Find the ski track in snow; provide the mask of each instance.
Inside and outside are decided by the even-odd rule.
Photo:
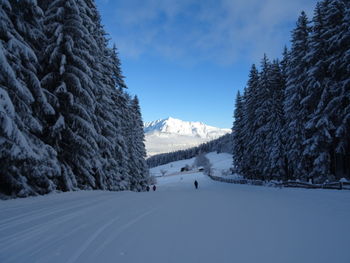
[[[65,204],[69,207],[62,209],[56,209],[55,205],[49,208],[49,212],[42,213],[43,209],[39,209],[35,212],[29,213],[21,220],[14,220],[12,224],[8,223],[0,229],[0,233],[15,229],[20,229],[20,226],[25,225],[24,230],[10,231],[15,233],[4,235],[0,240],[0,263],[1,261],[1,251],[4,250],[6,251],[19,246],[22,244],[26,244],[37,237],[37,242],[28,247],[23,246],[25,248],[10,256],[6,260],[17,262],[18,258],[30,251],[34,255],[38,251],[42,250],[42,246],[45,246],[46,242],[50,241],[52,237],[47,237],[46,234],[56,227],[67,223],[82,216],[87,212],[92,211],[98,206],[101,205],[101,201],[105,200],[107,197],[98,197],[96,201],[90,199],[88,202],[76,201],[72,202],[74,205]],[[28,214],[37,214],[34,216],[28,216]],[[16,215],[12,218],[18,218]],[[28,228],[27,224],[31,225]],[[82,225],[78,227],[81,229]],[[64,233],[65,236],[68,233]],[[11,218],[6,220],[7,221],[11,219]],[[34,248],[37,248],[37,251]]]
[[[35,211],[27,213],[22,214],[18,216],[15,216],[11,218],[4,220],[0,222],[0,231],[5,229],[10,226],[11,227],[15,227],[18,225],[25,223],[29,223],[30,221],[34,221],[52,215],[63,213],[65,214],[72,210],[78,209],[84,207],[91,202],[81,203],[83,202],[76,202],[79,204],[72,206],[68,207],[70,208],[55,209],[53,212],[51,208],[49,212],[45,212],[48,210],[47,208],[39,209]]]
[[[136,217],[126,224],[120,227],[119,228],[118,230],[114,232],[112,236],[109,237],[111,238],[106,238],[103,243],[99,246],[97,248],[94,254],[94,255],[98,255],[101,254],[104,248],[105,247],[110,244],[122,233],[136,223],[146,216],[154,212],[157,209],[153,209],[151,210],[143,213]]]
[[[103,227],[98,228],[96,232],[88,238],[88,239],[67,262],[68,263],[74,263],[89,247],[98,236],[107,228],[117,221],[120,217],[118,216],[114,218],[107,223],[102,226]]]
[[[24,199],[0,201],[0,263],[20,263],[24,262],[49,263],[111,262],[126,263],[150,262],[155,263],[210,263],[214,262],[225,263],[239,262],[256,263],[330,263],[349,263],[350,255],[348,248],[350,241],[350,191],[286,189],[227,184],[212,181],[200,173],[177,175],[159,178],[157,191],[144,193],[122,192],[85,191],[57,194]],[[199,189],[195,190],[193,184],[194,179],[199,180]],[[172,169],[179,170],[185,162],[180,162]]]

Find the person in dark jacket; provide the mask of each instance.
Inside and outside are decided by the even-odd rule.
[[[147,185],[146,189],[148,193],[150,191],[150,187]]]
[[[156,191],[156,186],[154,184],[153,189],[153,191]]]
[[[194,182],[194,184],[196,189],[198,189],[198,183],[196,179]]]

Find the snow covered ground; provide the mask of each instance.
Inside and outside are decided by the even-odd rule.
[[[216,176],[220,176],[228,178],[237,178],[237,175],[229,175],[229,171],[232,166],[232,154],[211,152],[205,155],[209,160],[211,164],[212,175]],[[193,166],[195,158],[183,160],[173,162],[156,167],[150,169],[150,173],[156,177],[165,175],[166,176],[179,175],[182,167],[184,167],[187,165],[191,167]],[[196,170],[195,166],[192,170]]]
[[[157,191],[144,193],[89,191],[74,192],[23,199],[0,201],[0,263],[19,262],[121,262],[183,263],[188,262],[211,263],[215,262],[286,263],[350,263],[350,191],[287,189],[228,184],[212,181],[200,173],[167,176],[158,178]],[[199,189],[195,190],[193,184],[194,179],[199,180]]]
[[[191,159],[177,161],[159,166],[155,167],[150,169],[150,174],[157,177],[160,176],[164,175],[167,176],[176,175],[180,172],[182,167],[185,167],[186,165],[191,166],[193,165],[195,158],[191,158]]]
[[[211,164],[212,169],[216,171],[216,173],[220,173],[224,170],[229,170],[232,165],[232,155],[227,153],[220,153],[212,152],[207,154],[206,155],[206,156],[209,160]],[[151,174],[157,176],[161,176],[162,174],[161,170],[162,171],[166,171],[165,175],[170,175],[177,174],[181,169],[183,167],[187,165],[191,167],[194,163],[195,157],[194,158],[183,160],[173,162],[152,168],[150,170]]]

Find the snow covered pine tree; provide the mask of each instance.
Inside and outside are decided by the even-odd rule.
[[[2,0],[0,4],[0,163],[2,173],[0,175],[0,193],[12,196],[24,196],[47,193],[56,190],[96,189],[117,190],[143,190],[148,182],[148,172],[145,163],[145,155],[140,110],[135,105],[139,103],[129,97],[125,91],[126,86],[121,73],[120,62],[115,49],[110,49],[94,0],[58,0],[50,1],[38,0],[14,1]],[[128,169],[131,162],[136,163],[141,170],[133,173]],[[127,132],[132,121],[137,137],[130,137]],[[134,156],[133,160],[129,160],[129,155]]]

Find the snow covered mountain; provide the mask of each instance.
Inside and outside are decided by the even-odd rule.
[[[145,134],[147,155],[150,156],[157,154],[185,149],[196,146],[200,144],[217,138],[218,138],[232,131],[229,129],[225,129],[209,126],[201,122],[189,122],[169,117],[169,118],[145,123],[144,128]]]

